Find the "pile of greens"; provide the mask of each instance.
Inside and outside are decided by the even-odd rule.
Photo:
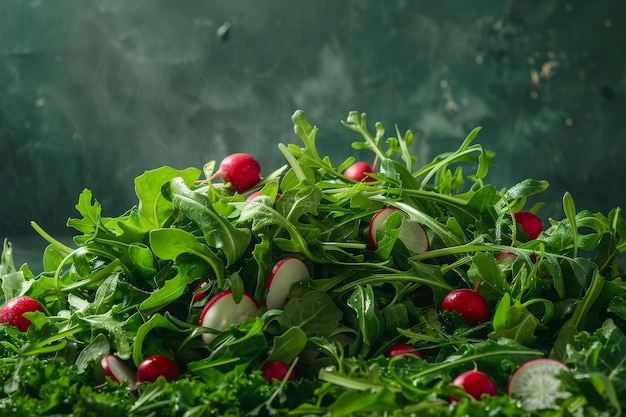
[[[504,415],[509,416],[618,416],[626,405],[626,287],[617,258],[626,248],[626,224],[618,208],[606,214],[578,211],[570,194],[563,196],[564,219],[551,220],[539,238],[530,240],[512,217],[518,210],[539,211],[542,204],[527,205],[549,186],[546,181],[529,179],[502,190],[484,182],[494,155],[473,142],[480,129],[473,130],[457,149],[424,163],[409,152],[414,140],[411,131],[388,138],[380,122],[370,131],[365,114],[350,112],[343,124],[360,138],[352,148],[372,151],[378,167],[372,181],[351,181],[342,174],[355,158],[337,164],[318,154],[315,142],[318,131],[300,110],[293,113],[294,131],[303,144],[278,145],[287,165],[264,177],[258,185],[243,193],[232,192],[226,185],[201,182],[202,174],[209,178],[215,169],[214,160],[201,169],[157,168],[134,179],[138,204],[119,217],[104,217],[101,205],[86,188],[75,206],[80,215],[66,224],[77,231],[73,248],[59,242],[33,222],[33,226],[49,244],[43,255],[43,272],[35,275],[27,265],[15,268],[10,243],[5,241],[0,266],[2,282],[0,304],[20,294],[40,300],[46,311],[26,313],[33,325],[24,333],[9,325],[0,325],[0,415],[41,416],[406,416]],[[572,369],[561,381],[571,395],[559,400],[555,410],[527,411],[506,394],[507,379],[520,363],[537,357],[553,357]],[[199,337],[210,330],[198,325],[199,314],[210,296],[230,288],[236,300],[248,291],[260,305],[257,315],[227,329],[208,345]],[[115,382],[104,373],[99,361],[111,352],[135,367],[145,358],[158,353],[174,358],[184,374],[171,383],[162,378],[137,387]],[[399,208],[428,231],[430,250],[420,254],[409,253],[398,238],[402,218],[387,222],[380,245],[375,249],[368,244],[367,227],[374,213],[387,206]],[[263,307],[268,274],[278,259],[295,255],[306,263],[312,277],[293,286],[285,308],[269,310]],[[457,313],[439,311],[440,300],[452,289],[477,287],[491,307],[491,321],[469,327]],[[487,373],[497,384],[499,395],[477,401],[450,383],[456,375],[473,367]],[[260,366],[271,359],[289,363],[299,379],[268,382],[261,377]],[[399,342],[415,345],[424,357],[387,358],[384,351]],[[193,301],[198,280],[207,280],[204,298]],[[501,253],[513,254],[506,263],[497,260]],[[246,196],[260,190],[260,196],[248,202]]]

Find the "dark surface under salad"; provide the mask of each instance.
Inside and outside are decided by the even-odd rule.
[[[480,129],[473,130],[457,149],[423,162],[409,152],[414,140],[412,132],[388,134],[380,123],[368,128],[366,115],[351,111],[343,124],[356,139],[352,146],[366,157],[373,171],[360,179],[347,174],[354,157],[338,163],[316,151],[317,130],[298,109],[292,117],[299,144],[277,145],[287,164],[236,192],[235,179],[214,180],[221,170],[213,160],[200,169],[164,167],[149,171],[134,180],[139,203],[118,217],[105,217],[96,197],[86,188],[77,201],[78,216],[69,219],[67,226],[77,232],[72,246],[61,243],[33,222],[33,226],[49,244],[43,254],[43,272],[36,274],[26,265],[15,267],[10,242],[5,241],[0,265],[3,310],[17,296],[36,300],[42,308],[24,313],[29,325],[23,331],[8,323],[0,324],[0,415],[39,416],[470,416],[618,416],[626,405],[626,292],[618,257],[626,248],[626,224],[619,207],[606,214],[577,209],[569,192],[563,196],[563,218],[543,220],[538,235],[526,228],[520,213],[540,218],[541,194],[549,185],[545,180],[528,179],[503,190],[485,182],[494,155],[474,142]],[[461,307],[442,308],[449,293],[460,289],[486,302],[485,316],[470,320],[462,309],[474,301],[460,301]],[[474,396],[456,380],[467,371],[486,375],[496,390]],[[562,367],[546,376],[549,367],[527,371],[515,382],[524,390],[511,392],[511,379],[522,364],[547,357]],[[143,364],[149,358],[162,358],[174,373]],[[287,258],[296,266],[276,274],[275,266]],[[384,209],[391,209],[373,228],[373,219]],[[395,356],[389,350],[408,349]]]

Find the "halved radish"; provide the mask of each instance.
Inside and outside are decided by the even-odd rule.
[[[243,296],[239,303],[236,302],[230,289],[221,292],[212,297],[206,304],[201,313],[199,322],[200,326],[206,327],[220,331],[226,330],[229,326],[241,324],[246,318],[254,315],[258,308],[257,304],[250,294],[244,292]],[[205,333],[201,335],[204,342],[209,343],[218,336],[214,333]]]
[[[507,393],[511,396],[519,399],[521,406],[528,411],[548,409],[558,409],[557,400],[566,398],[572,394],[563,390],[561,382],[556,376],[559,372],[569,371],[568,366],[558,360],[547,358],[538,358],[529,360],[521,364],[512,374],[507,384]]]
[[[272,269],[269,275],[266,286],[268,291],[265,300],[265,304],[268,309],[279,309],[283,307],[286,301],[292,286],[294,284],[310,277],[309,271],[304,262],[297,258],[293,257],[287,257],[278,261]]]
[[[136,373],[124,362],[120,358],[113,354],[108,354],[101,359],[101,365],[107,375],[114,381],[118,383],[128,382],[133,387],[136,383]]]
[[[409,251],[415,254],[426,252],[429,247],[429,241],[426,231],[420,223],[408,220],[408,216],[399,209],[391,207],[387,207],[377,212],[371,219],[368,230],[368,236],[371,247],[375,249],[378,247],[377,234],[380,228],[391,215],[397,212],[401,212],[406,217],[402,224],[398,238],[405,246]]]

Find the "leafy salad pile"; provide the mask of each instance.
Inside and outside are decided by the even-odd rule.
[[[337,164],[316,150],[317,130],[299,110],[291,116],[301,144],[277,145],[286,161],[285,166],[259,179],[250,189],[234,191],[231,183],[215,181],[215,160],[198,169],[157,168],[134,179],[138,204],[118,217],[104,217],[101,205],[86,188],[75,205],[79,215],[66,224],[77,231],[73,247],[63,244],[32,223],[49,245],[43,254],[43,272],[36,274],[25,265],[15,268],[10,243],[5,241],[0,266],[2,305],[21,295],[36,300],[42,308],[22,314],[32,324],[22,331],[9,323],[0,324],[0,415],[41,416],[464,416],[469,415],[544,416],[619,416],[626,405],[626,285],[617,258],[626,248],[626,223],[618,207],[607,214],[578,211],[569,192],[563,196],[563,219],[548,219],[538,237],[526,232],[514,214],[540,212],[541,203],[529,204],[549,186],[546,181],[529,179],[502,190],[485,182],[494,154],[474,142],[480,129],[473,130],[457,149],[425,163],[409,152],[414,140],[411,131],[389,137],[379,122],[370,131],[365,114],[350,112],[343,125],[357,137],[353,149],[371,151],[375,169],[359,181],[344,175],[354,157]],[[548,384],[557,385],[539,405],[529,406],[506,387],[519,365],[538,358],[552,358],[565,366]],[[309,275],[292,284],[283,303],[267,307],[268,280],[279,260],[294,258],[303,262]],[[460,311],[440,307],[448,294],[461,288],[480,295],[488,307],[486,320],[469,323]],[[119,375],[132,375],[148,357],[171,358],[180,373],[140,382]],[[454,381],[463,372],[475,370],[491,378],[497,392],[475,397]],[[218,328],[202,325],[208,304],[224,293],[231,297],[231,310],[214,311],[214,318],[231,320]],[[419,225],[427,240],[426,250],[414,251],[404,231],[410,225]],[[371,234],[371,220],[384,208],[396,209]],[[532,387],[546,387],[545,376],[529,374],[526,382]],[[266,364],[284,364],[279,377],[268,376]],[[390,356],[389,349],[400,346],[415,349],[404,355]],[[256,307],[251,315],[236,313],[244,301]]]

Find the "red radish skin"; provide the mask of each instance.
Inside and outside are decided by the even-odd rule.
[[[421,224],[413,221],[403,221],[398,238],[402,241],[409,251],[417,254],[426,252],[429,248],[429,241],[427,233]],[[397,212],[402,212],[401,210],[392,207],[388,207],[382,209],[373,215],[368,227],[368,238],[370,246],[375,250],[378,246],[377,237],[378,229],[382,226],[389,216]],[[403,213],[404,217],[408,219],[407,215]]]
[[[555,376],[560,372],[565,371],[569,371],[569,367],[563,363],[557,360],[549,358],[539,358],[529,360],[521,364],[512,374],[507,383],[507,393],[519,400],[522,407],[526,410],[531,411],[547,409],[558,409],[557,400],[566,398],[571,394],[562,389],[561,381]]]
[[[544,228],[543,224],[540,218],[535,214],[531,212],[525,211],[519,211],[514,214],[514,218],[515,222],[519,224],[524,232],[528,235],[528,240],[534,240],[543,232]]]
[[[163,376],[168,381],[175,381],[180,375],[180,371],[178,366],[172,358],[164,355],[154,355],[146,358],[138,365],[136,375],[136,383],[140,384],[144,382],[154,382],[158,377]]]
[[[111,379],[119,384],[127,381],[132,386],[136,385],[136,372],[134,371],[124,362],[120,358],[113,354],[108,354],[101,359],[101,365],[105,372]]]
[[[251,201],[260,196],[260,191],[253,191],[246,199],[246,201]],[[279,193],[277,193],[274,202],[275,202],[280,198],[281,194]]]
[[[294,284],[310,277],[308,269],[302,260],[294,257],[288,257],[280,260],[275,264],[270,273],[266,284],[267,292],[265,300],[265,304],[268,309],[281,309],[285,304],[293,283]]]
[[[44,310],[41,304],[33,298],[28,296],[16,296],[5,303],[0,309],[0,323],[7,323],[17,328],[22,332],[26,332],[32,323],[28,319],[23,316],[24,313],[38,311],[43,312]]]
[[[286,377],[290,367],[287,363],[280,361],[268,361],[262,366],[261,370],[262,376],[266,381],[270,382],[273,380],[277,380],[282,381]],[[297,376],[295,372],[291,372],[287,378],[288,381],[293,381],[297,380]]]
[[[419,357],[421,359],[423,359],[423,355],[419,351],[419,350],[409,344],[399,343],[390,347],[385,353],[386,357],[391,358],[398,356],[402,356],[411,355]]]
[[[489,307],[485,299],[476,291],[468,289],[456,289],[447,294],[442,301],[441,306],[441,311],[455,311],[461,315],[469,326],[474,326],[483,323],[489,320],[490,316],[490,312]]]
[[[354,181],[361,182],[359,181],[372,182],[376,180],[366,173],[376,173],[373,167],[367,163],[362,161],[360,162],[356,162],[346,169],[343,174],[345,177]]]
[[[192,303],[196,303],[202,300],[207,294],[208,293],[204,290],[209,284],[209,280],[205,279],[201,279],[197,284],[194,289],[192,300]]]
[[[209,178],[209,181],[219,177],[226,183],[231,183],[230,187],[233,191],[242,192],[247,190],[258,184],[261,179],[261,168],[259,162],[252,156],[246,153],[235,153],[228,156],[221,161],[218,171]]]
[[[470,370],[458,375],[451,384],[463,387],[468,394],[477,400],[480,401],[483,395],[496,396],[498,395],[496,386],[492,379],[486,374],[477,370]],[[458,401],[456,397],[451,397],[451,401]]]
[[[236,303],[230,289],[221,292],[211,297],[203,309],[200,316],[199,325],[220,331],[226,330],[229,326],[241,324],[246,318],[254,315],[259,307],[249,293],[244,292],[243,296],[239,303]],[[202,340],[206,343],[211,343],[217,336],[217,334],[211,333],[203,333]]]

